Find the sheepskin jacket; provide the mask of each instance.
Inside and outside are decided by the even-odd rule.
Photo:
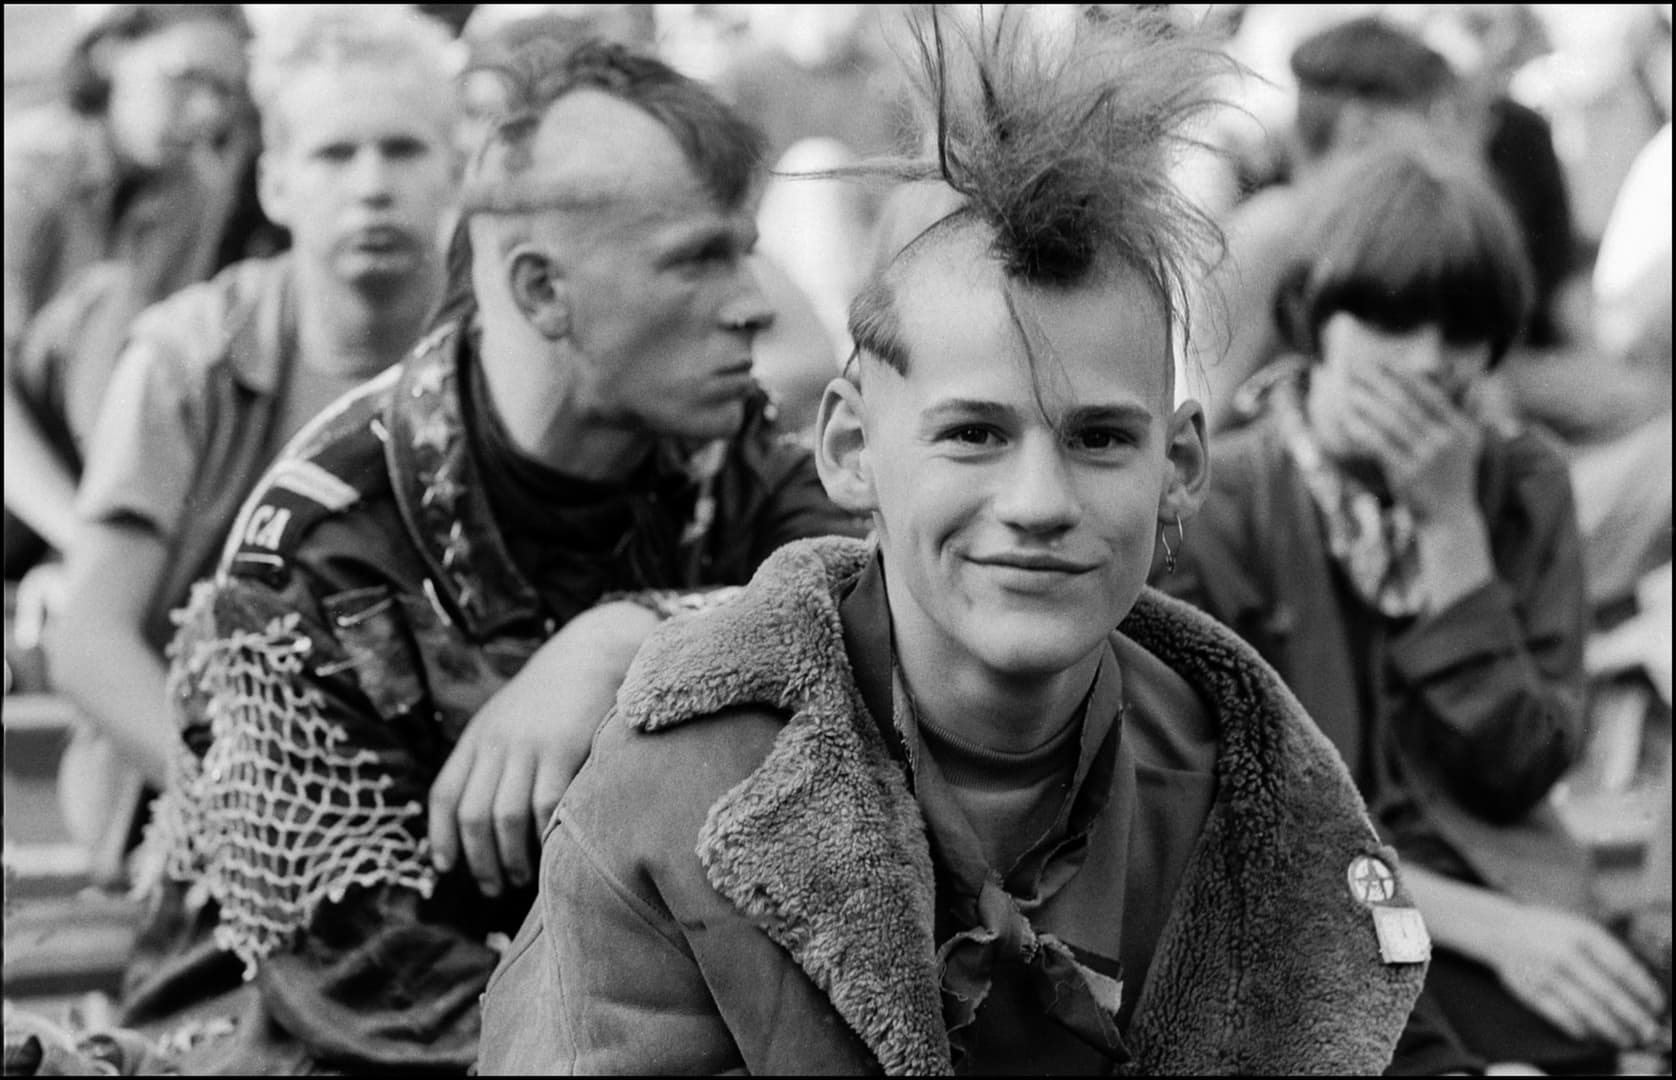
[[[642,651],[585,768],[546,831],[539,902],[501,960],[485,999],[482,1072],[950,1073],[952,1067],[935,960],[933,865],[919,808],[862,700],[843,643],[838,597],[873,554],[856,540],[794,542],[769,559],[735,603],[665,624]],[[1134,1058],[1125,1070],[1144,1073],[1379,1073],[1389,1061],[1424,977],[1425,962],[1383,963],[1374,910],[1410,906],[1399,880],[1377,904],[1358,899],[1352,866],[1395,866],[1394,853],[1379,844],[1341,760],[1269,668],[1232,634],[1185,605],[1148,590],[1119,630],[1184,676],[1213,708],[1219,725],[1218,794],[1187,867],[1125,1037]]]

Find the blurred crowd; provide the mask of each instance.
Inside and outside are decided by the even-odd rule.
[[[1332,736],[1383,831],[1395,837],[1438,950],[1427,1000],[1480,1066],[1574,1073],[1670,1061],[1671,509],[1671,9],[1669,5],[1164,5],[1235,61],[1175,178],[1221,230],[1221,255],[1194,287],[1190,333],[1176,343],[1176,397],[1203,403],[1214,485],[1202,523],[1164,530],[1186,553],[1153,583],[1204,607],[1257,647],[1314,715],[1365,716]],[[860,184],[847,174],[871,159],[917,153],[901,5],[404,5],[327,24],[287,5],[8,5],[4,233],[6,692],[66,698],[78,712],[58,773],[59,812],[100,887],[156,884],[134,854],[179,773],[180,710],[205,691],[175,636],[185,620],[241,602],[194,600],[194,585],[294,543],[307,517],[275,490],[330,504],[365,497],[308,458],[276,475],[268,467],[339,437],[358,396],[409,378],[472,283],[465,220],[500,197],[472,177],[517,170],[495,134],[526,123],[511,79],[534,41],[560,50],[597,36],[648,52],[706,86],[759,132],[767,179],[748,196],[750,301],[736,304],[777,446],[812,446],[824,388],[854,356],[850,305],[874,271],[942,212],[924,185]],[[562,525],[601,536],[594,553],[536,579],[563,624],[615,589],[700,582],[598,582],[582,564],[611,558],[615,506]],[[1428,327],[1447,391],[1362,383],[1339,358],[1399,352]],[[1495,196],[1489,208],[1419,180],[1402,191],[1390,158],[1370,173],[1369,154],[1399,151],[1466,169]],[[490,548],[528,570],[543,534],[484,540],[466,522],[432,560],[455,577]],[[719,481],[718,529],[798,531]],[[503,415],[483,421],[491,451],[542,444],[542,421],[498,402]],[[1447,716],[1443,734],[1404,744],[1389,760],[1373,747],[1417,713]],[[421,463],[420,521],[455,498],[447,468]],[[500,397],[514,377],[486,363],[459,399]],[[538,485],[488,496],[490,516],[517,516],[544,490]],[[1443,607],[1448,627],[1386,633],[1380,626]],[[1116,5],[1061,5],[1041,22],[1097,20]],[[1365,468],[1308,469],[1338,439]],[[516,290],[491,302],[477,282],[482,318],[535,303]],[[1445,448],[1435,454],[1384,428],[1381,409]],[[1423,828],[1405,825],[1425,800],[1451,806]],[[332,618],[377,626],[373,602]],[[431,604],[476,618],[469,593]],[[370,694],[376,705],[407,690],[395,679]],[[598,481],[577,456],[570,484]],[[1354,194],[1398,191],[1370,210]],[[470,846],[432,825],[432,844]]]

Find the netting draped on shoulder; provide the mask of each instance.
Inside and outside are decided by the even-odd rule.
[[[201,758],[183,751],[179,776],[156,806],[146,845],[162,874],[197,885],[220,906],[216,942],[241,958],[250,979],[262,957],[289,946],[325,901],[340,902],[350,888],[397,885],[429,896],[436,880],[424,847],[424,807],[414,800],[395,805],[386,795],[392,781],[374,750],[352,745],[343,725],[332,720],[308,665],[316,646],[295,612],[254,619],[249,626],[222,625],[235,620],[218,615],[217,590],[241,586],[207,581],[197,586],[189,604],[176,617],[182,628],[171,650],[170,697],[185,706],[181,725],[192,741],[208,745]]]

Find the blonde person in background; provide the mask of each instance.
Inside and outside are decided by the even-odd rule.
[[[66,755],[61,792],[72,820],[88,840],[106,831],[110,815],[132,811],[132,775],[158,791],[166,784],[179,738],[166,704],[164,648],[173,630],[169,614],[213,568],[240,504],[284,443],[329,402],[393,364],[411,347],[439,296],[442,271],[439,229],[456,187],[457,161],[449,138],[454,109],[442,31],[421,15],[376,9],[310,8],[275,22],[253,48],[252,84],[263,124],[260,197],[269,216],[291,229],[294,247],[287,255],[241,262],[155,306],[135,321],[90,439],[65,572],[65,596],[46,638],[51,675],[92,721]]]

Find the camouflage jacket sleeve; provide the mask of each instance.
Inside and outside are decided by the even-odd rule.
[[[216,943],[240,957],[280,1041],[296,1040],[317,1063],[352,1069],[418,1067],[463,1070],[475,1060],[481,1012],[477,1000],[498,957],[483,932],[485,900],[463,882],[440,877],[431,866],[425,840],[425,798],[443,749],[429,708],[396,712],[387,706],[402,695],[400,663],[379,670],[379,649],[404,647],[373,633],[333,631],[353,614],[332,611],[331,598],[317,605],[302,575],[293,573],[284,588],[232,575],[198,585],[172,648],[171,689],[181,719],[184,750],[177,781],[157,805],[151,844],[163,854],[165,874],[195,887],[219,908]]]

